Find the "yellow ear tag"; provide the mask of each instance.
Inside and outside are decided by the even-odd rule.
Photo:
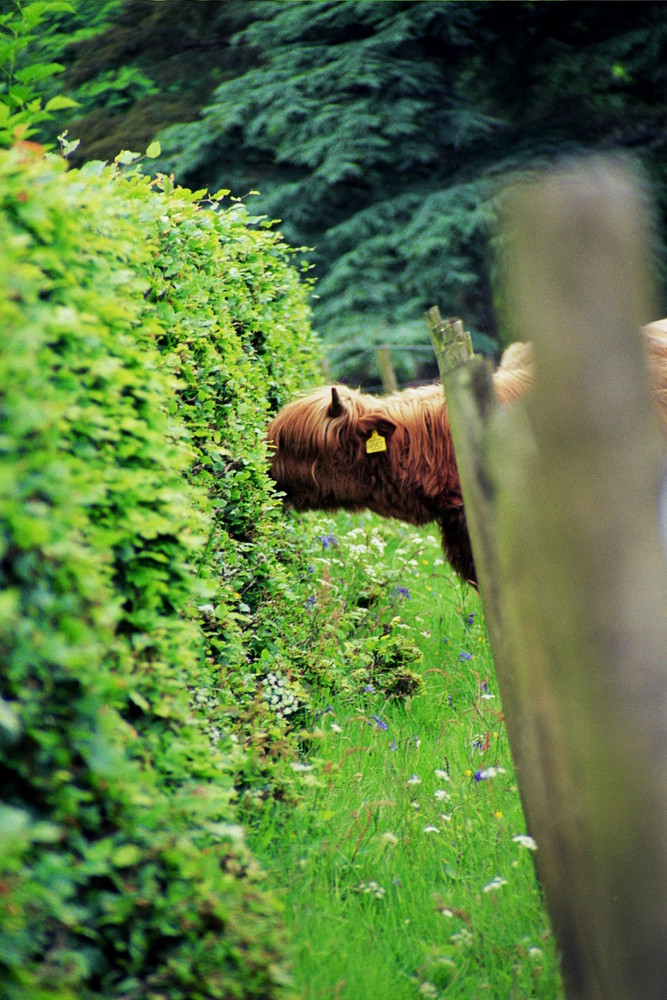
[[[386,439],[380,435],[377,430],[374,429],[366,443],[366,450],[368,454],[383,452],[387,450]]]

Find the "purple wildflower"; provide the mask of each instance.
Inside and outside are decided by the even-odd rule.
[[[316,602],[316,600],[315,596],[311,596],[306,599],[305,604],[307,608],[311,609],[315,606]]]
[[[335,535],[331,534],[327,534],[318,536],[318,539],[321,543],[324,549],[327,549],[331,547],[338,548],[338,541]]]
[[[462,651],[459,655],[459,660],[462,661],[468,661],[472,659],[473,657],[471,653],[464,651]]]
[[[475,617],[475,615],[476,614],[472,613],[467,616],[466,620],[466,624],[469,626],[473,624]]]
[[[375,722],[379,730],[384,731],[388,730],[388,724],[384,721],[377,715],[373,715],[372,718]]]
[[[373,685],[374,684],[369,683],[364,686],[363,691],[366,693],[375,693],[375,689]]]

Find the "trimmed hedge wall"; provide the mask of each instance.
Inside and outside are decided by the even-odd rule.
[[[308,290],[279,234],[248,216],[246,209],[144,177],[135,166],[91,164],[76,171],[27,142],[0,154],[0,872],[0,992],[10,1000],[105,998],[271,998],[285,993],[279,905],[266,890],[236,820],[235,788],[255,765],[237,735],[263,708],[254,676],[269,670],[290,626],[276,617],[276,600],[289,606],[290,565],[298,565],[299,549],[266,477],[264,433],[268,412],[318,376],[318,344],[309,327]]]

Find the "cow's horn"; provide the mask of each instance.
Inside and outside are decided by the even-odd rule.
[[[335,386],[333,386],[331,390],[331,402],[328,413],[330,417],[334,418],[340,416],[344,413],[345,409]]]

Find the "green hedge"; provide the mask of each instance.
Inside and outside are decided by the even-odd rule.
[[[235,786],[252,765],[237,733],[265,711],[255,678],[272,670],[290,624],[276,619],[276,600],[290,608],[290,564],[299,559],[299,545],[280,513],[266,474],[264,431],[267,413],[317,374],[318,344],[309,328],[308,290],[279,234],[247,216],[247,209],[152,181],[132,166],[89,164],[78,172],[24,144],[0,153],[0,797],[0,968],[3,997],[17,998],[271,998],[284,992],[279,904],[266,890],[238,825]]]

